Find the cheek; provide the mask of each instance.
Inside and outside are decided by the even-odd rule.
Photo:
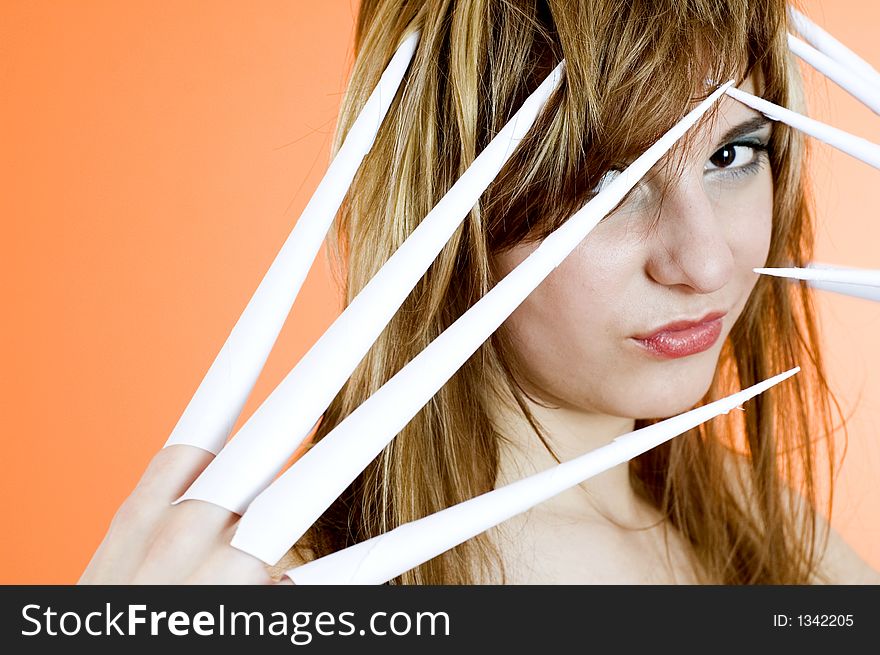
[[[766,180],[762,180],[744,201],[745,205],[737,213],[737,220],[741,226],[739,231],[740,235],[739,245],[744,257],[763,265],[769,250],[772,227],[773,203],[773,193],[772,178],[767,174]]]
[[[529,390],[544,400],[562,406],[637,418],[667,416],[686,410],[698,401],[710,382],[715,363],[706,358],[663,364],[646,361],[627,350],[624,338],[639,321],[631,317],[650,308],[668,310],[670,291],[647,277],[644,264],[652,246],[633,221],[619,219],[603,223],[539,285],[501,327],[509,338]],[[724,287],[715,293],[715,301],[731,310],[727,330],[742,311],[758,277],[752,269],[764,265],[769,251],[773,203],[772,178],[768,170],[750,184],[719,191],[714,208],[733,258],[735,271]],[[506,274],[534,250],[533,246],[521,246],[497,258],[499,273]],[[633,398],[632,389],[643,389],[641,396]],[[678,391],[670,392],[671,381],[675,379]]]
[[[729,218],[728,241],[733,255],[737,273],[737,282],[746,288],[743,293],[742,305],[759,277],[751,269],[764,266],[767,261],[771,240],[773,213],[773,187],[771,174],[767,170],[746,192],[739,194],[737,201],[729,203]]]
[[[605,394],[599,371],[607,371],[619,363],[619,355],[609,346],[615,343],[621,328],[619,310],[622,301],[633,294],[630,287],[638,277],[638,259],[617,230],[598,227],[526,299],[504,324],[502,329],[509,336],[529,390],[545,400],[565,406],[580,406]],[[509,271],[533,249],[518,249],[499,258],[501,273]]]
[[[607,307],[612,284],[608,268],[593,258],[588,246],[581,244],[529,295],[504,324],[504,328],[514,337],[521,362],[534,372],[548,364],[556,357],[561,357],[566,347],[579,343],[579,336],[602,324],[601,317],[603,309]],[[509,254],[505,259],[502,272],[509,271],[529,253],[530,249]]]

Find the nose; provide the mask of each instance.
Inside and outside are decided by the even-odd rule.
[[[687,173],[683,173],[681,177],[669,185],[663,198],[657,223],[648,236],[650,245],[646,268],[648,275],[657,282],[666,286],[682,286],[702,294],[708,294],[723,288],[731,278],[734,268],[734,260],[726,232],[727,222],[723,216],[719,216],[715,206],[707,195],[702,182],[702,176],[693,175],[691,179],[686,179]]]

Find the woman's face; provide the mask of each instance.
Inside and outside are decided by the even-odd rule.
[[[525,375],[527,389],[542,400],[568,408],[630,418],[656,418],[670,416],[689,409],[701,399],[712,381],[722,344],[742,310],[758,276],[751,269],[765,264],[770,242],[773,199],[772,175],[766,151],[772,129],[769,121],[725,95],[720,102],[717,119],[700,128],[689,150],[658,166],[613,214],[609,215],[526,300],[505,323]],[[538,246],[525,243],[498,256],[497,264],[504,275]],[[740,87],[753,93],[751,80]]]

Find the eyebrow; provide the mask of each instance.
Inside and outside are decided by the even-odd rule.
[[[772,121],[763,115],[758,115],[738,125],[734,126],[723,135],[717,143],[723,145],[738,138],[752,133],[772,124]]]

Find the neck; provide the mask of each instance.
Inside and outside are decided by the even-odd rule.
[[[545,406],[526,399],[526,403],[537,423],[541,428],[547,444],[558,457],[560,462],[564,462],[608,444],[615,438],[634,429],[634,419],[606,415],[569,407]],[[627,524],[642,517],[643,504],[634,493],[629,480],[628,463],[624,463],[586,481],[569,491],[562,493],[538,506],[534,511],[585,518],[610,518]],[[492,420],[502,436],[496,488],[555,466],[557,462],[513,401],[509,397],[492,405]]]

